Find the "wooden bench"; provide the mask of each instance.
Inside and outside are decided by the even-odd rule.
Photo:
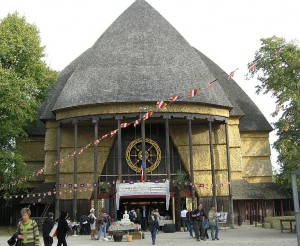
[[[283,233],[283,230],[288,230],[292,232],[294,231],[292,226],[293,224],[294,221],[295,223],[295,219],[280,219],[280,225],[281,233]],[[289,228],[285,228],[283,225],[284,222],[289,222]]]

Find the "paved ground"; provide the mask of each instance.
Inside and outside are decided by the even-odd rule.
[[[245,225],[237,228],[238,229],[230,229],[226,231],[221,231],[219,234],[220,241],[215,241],[209,240],[197,242],[194,238],[189,237],[186,232],[166,233],[160,232],[157,236],[157,240],[156,245],[163,246],[171,246],[208,245],[252,245],[282,246],[286,245],[288,246],[297,245],[296,233],[286,232],[282,233],[278,230],[272,229],[264,229],[252,226]],[[68,245],[71,246],[105,245],[111,246],[118,245],[128,245],[134,246],[151,245],[151,237],[149,232],[145,232],[145,239],[139,240],[134,240],[131,242],[127,242],[124,235],[123,242],[105,241],[92,241],[89,236],[69,236],[67,240]],[[9,234],[3,236],[3,230],[0,236],[0,245],[7,245],[6,242],[9,238]],[[56,245],[56,238],[53,245]]]

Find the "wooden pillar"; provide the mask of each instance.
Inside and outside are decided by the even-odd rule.
[[[122,181],[122,147],[121,130],[121,119],[118,119],[118,140],[117,144],[118,156],[118,179],[121,183]]]
[[[242,223],[241,216],[240,205],[240,201],[237,201],[238,211],[238,224],[240,227]]]
[[[253,200],[251,200],[250,204],[249,208],[250,206],[250,225],[253,225]]]
[[[287,215],[291,215],[291,200],[289,198],[288,202],[289,206],[289,214]]]
[[[193,151],[192,134],[192,118],[188,118],[188,122],[189,138],[189,148],[190,166],[191,181],[192,185],[192,209],[195,209],[196,207],[195,192],[194,177],[194,173],[193,156]]]
[[[146,152],[145,147],[145,121],[143,118],[141,121],[141,129],[142,145],[142,162],[144,159],[144,166],[143,170],[144,176],[144,180],[147,180],[146,167],[145,150]]]
[[[98,178],[98,144],[95,144],[95,141],[98,140],[98,118],[94,118],[92,122],[93,124],[94,122],[94,184],[97,184],[96,188],[94,185],[94,201],[95,211],[95,215],[98,219],[99,212],[98,209],[98,189],[99,185]]]
[[[57,123],[57,134],[56,138],[57,140],[57,144],[56,149],[57,147],[56,156],[56,189],[55,206],[55,218],[57,219],[59,216],[60,211],[59,204],[59,198],[60,186],[59,188],[60,180],[60,149],[61,131],[61,123]]]
[[[78,120],[74,120],[73,122],[74,126],[74,153],[75,151],[74,160],[74,172],[73,189],[74,193],[73,204],[73,220],[76,221],[77,215],[77,179],[77,171],[78,155],[77,151],[78,141]]]
[[[226,144],[226,155],[227,159],[228,179],[228,187],[229,205],[229,223],[230,223],[233,228],[234,226],[234,215],[233,202],[232,191],[231,174],[231,170],[230,153],[229,139],[228,128],[228,119],[226,119],[225,122],[225,126]]]
[[[165,119],[165,133],[166,149],[166,168],[167,178],[169,181],[171,177],[170,176],[171,171],[170,170],[170,147],[169,130],[169,115],[164,114],[166,115],[164,115]]]
[[[273,198],[272,205],[272,215],[274,218],[275,214],[275,203]]]
[[[212,180],[212,189],[213,199],[213,203],[217,209],[216,189],[215,174],[214,157],[213,147],[212,130],[212,122],[213,120],[211,116],[208,120],[209,126],[209,135],[210,153],[211,166]]]
[[[280,202],[281,208],[281,216],[284,216],[284,213],[283,202],[281,198]]]

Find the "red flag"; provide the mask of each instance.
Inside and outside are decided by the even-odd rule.
[[[249,68],[249,72],[254,72],[256,68],[256,64],[255,63],[251,63],[253,64],[250,64],[248,70]]]
[[[209,90],[215,83],[216,81],[217,83],[217,79],[215,79],[215,80],[210,82],[207,87]]]
[[[115,135],[117,133],[118,129],[114,130],[110,132],[111,137]]]
[[[182,98],[182,96],[172,96],[171,95],[170,100],[171,103]]]
[[[153,113],[154,112],[150,111],[148,112],[143,115],[143,119],[146,120],[152,116]]]
[[[94,145],[98,145],[100,141],[98,138],[94,143]]]
[[[156,103],[156,107],[160,109],[162,109],[167,106],[167,102],[166,104],[164,101],[160,100]]]
[[[189,92],[187,96],[190,98],[191,98],[197,95],[198,91],[198,89],[193,89],[193,90]]]
[[[230,73],[227,79],[228,81],[232,79],[234,75],[234,73],[240,68],[238,68],[236,69]]]
[[[274,57],[277,57],[281,49],[281,47],[277,48],[275,54],[274,52]]]
[[[123,123],[119,126],[121,126],[121,128],[125,128],[129,126],[131,124],[129,123]]]
[[[102,136],[101,139],[102,140],[110,135],[108,134],[106,134]]]
[[[134,126],[135,128],[136,126],[136,125],[140,124],[141,120],[142,119],[137,119],[136,121],[135,119]]]

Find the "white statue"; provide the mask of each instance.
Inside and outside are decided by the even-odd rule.
[[[126,209],[125,212],[123,215],[123,219],[120,221],[125,222],[130,222],[129,215]]]

